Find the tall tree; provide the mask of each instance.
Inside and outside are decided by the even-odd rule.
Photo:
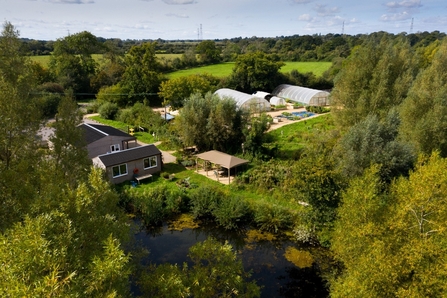
[[[159,89],[161,82],[165,79],[161,71],[162,67],[155,56],[156,52],[156,43],[151,43],[147,42],[137,46],[133,46],[125,57],[125,62],[126,68],[122,80],[120,84],[123,89],[128,95],[129,103],[134,103],[138,101],[143,101],[143,99],[149,100],[151,96],[155,96]]]
[[[216,43],[214,41],[210,40],[206,40],[199,43],[196,48],[196,52],[199,56],[200,58],[200,62],[203,64],[208,64],[217,63],[221,61],[222,60],[221,55],[221,51],[220,49],[216,47]]]
[[[445,244],[447,215],[447,160],[442,158],[437,153],[427,158],[421,157],[415,169],[408,177],[402,177],[394,181],[388,189],[384,188],[376,169],[366,171],[364,176],[353,180],[350,187],[343,195],[342,205],[339,210],[339,218],[336,225],[332,248],[337,259],[342,261],[344,270],[331,284],[331,296],[337,297],[441,297],[447,293],[445,260],[447,253]]]
[[[98,52],[100,47],[96,37],[89,32],[84,31],[79,33],[68,36],[62,39],[58,39],[54,45],[54,50],[50,62],[50,68],[54,74],[58,82],[63,85],[65,89],[70,89],[74,92],[76,96],[81,96],[82,93],[91,93],[92,91],[90,81],[96,72],[97,64],[92,55]]]
[[[40,157],[37,148],[36,136],[40,125],[40,112],[38,108],[37,101],[31,94],[34,86],[28,59],[21,55],[19,34],[9,22],[5,22],[0,38],[0,160],[0,231],[22,218],[27,211],[35,193],[33,189],[36,179],[36,167]]]
[[[360,46],[355,48],[352,53],[346,60],[343,67],[334,80],[334,88],[331,95],[334,116],[339,126],[347,128],[361,121],[369,114],[377,115],[381,119],[385,118],[389,110],[393,107],[399,106],[405,98],[417,72],[417,64],[414,53],[409,44],[405,39],[394,40],[386,35],[378,41],[376,36],[371,36]]]
[[[380,175],[384,181],[390,181],[400,175],[405,175],[411,168],[414,162],[415,158],[414,150],[410,145],[398,139],[398,135],[400,119],[396,109],[391,110],[386,118],[380,122],[377,115],[370,115],[357,124],[351,127],[341,139],[338,147],[339,165],[343,174],[350,178],[356,176],[362,175],[363,171],[368,168],[373,164],[378,164],[381,166]]]
[[[402,132],[405,138],[415,144],[419,150],[426,154],[430,154],[434,150],[439,150],[442,157],[447,157],[447,80],[447,38],[444,39],[431,64],[418,76],[413,85],[405,102],[403,103],[401,112],[402,118]]]
[[[231,151],[240,149],[242,125],[242,111],[238,110],[234,99],[221,99],[216,95],[208,93],[204,96],[197,94],[191,95],[189,99],[185,101],[185,104],[175,122],[176,130],[185,146],[196,146],[200,150],[206,150],[213,149],[225,151]]]
[[[258,90],[273,90],[279,83],[280,74],[279,70],[285,64],[277,60],[274,56],[265,54],[261,52],[255,52],[238,56],[233,71],[231,75],[229,85],[233,88],[245,92],[251,93]]]
[[[209,92],[214,92],[217,88],[218,83],[219,85],[219,79],[209,74],[195,74],[190,76],[175,78],[161,83],[160,90],[158,94],[164,99],[164,104],[166,105],[170,104],[173,109],[177,109],[182,107],[185,100],[191,96],[192,94],[199,93],[203,95]]]

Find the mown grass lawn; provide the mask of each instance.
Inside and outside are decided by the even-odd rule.
[[[288,157],[292,158],[294,154],[305,147],[311,139],[311,136],[316,133],[322,131],[326,131],[334,128],[331,115],[330,114],[326,114],[317,117],[304,120],[283,126],[267,133],[267,137],[268,141],[267,146],[272,147],[276,145],[280,155],[283,157]]]

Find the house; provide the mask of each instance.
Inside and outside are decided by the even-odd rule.
[[[137,142],[135,137],[127,133],[112,127],[104,125],[83,123],[82,125],[77,126],[83,130],[88,152],[89,158],[93,158],[99,155],[124,150],[137,146]]]
[[[160,172],[162,168],[162,153],[155,145],[151,144],[149,145],[139,146],[125,150],[112,152],[100,155],[92,159],[94,165],[105,170],[107,176],[111,182],[116,184],[135,179],[139,181],[143,179],[152,177],[152,174]]]

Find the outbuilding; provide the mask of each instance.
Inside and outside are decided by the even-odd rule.
[[[217,94],[220,98],[231,98],[236,101],[237,106],[241,109],[244,109],[258,112],[269,111],[271,107],[269,102],[266,99],[238,91],[226,88],[223,88],[218,90],[213,94]]]
[[[307,106],[324,106],[329,105],[329,97],[330,93],[328,92],[314,89],[286,84],[282,84],[275,88],[272,93],[274,95],[281,98],[286,99],[303,104]]]

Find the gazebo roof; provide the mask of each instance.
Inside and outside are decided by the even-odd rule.
[[[248,163],[249,161],[215,150],[210,151],[195,155],[199,158],[216,164],[218,164],[225,168],[230,169],[237,166]]]

